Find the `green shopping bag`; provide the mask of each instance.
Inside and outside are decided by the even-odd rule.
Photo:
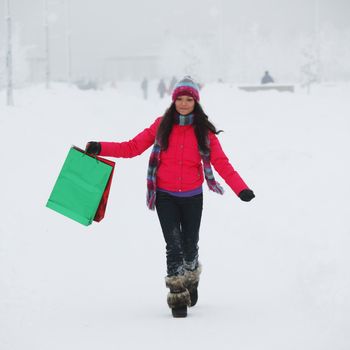
[[[86,226],[90,225],[94,219],[96,213],[109,180],[113,174],[114,162],[108,161],[109,164],[104,163],[105,159],[98,157],[93,157],[85,153],[80,149],[73,146],[70,150],[65,161],[46,205],[47,207],[56,211]]]

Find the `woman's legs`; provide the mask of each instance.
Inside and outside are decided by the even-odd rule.
[[[168,276],[176,275],[180,275],[185,272],[185,268],[192,271],[198,267],[198,251],[199,231],[201,219],[203,202],[203,195],[201,194],[191,197],[176,197],[163,192],[157,192],[156,208],[166,244],[167,268],[167,272]]]
[[[199,230],[201,218],[203,197],[202,194],[191,197],[182,198],[173,196],[163,192],[157,192],[156,207],[166,244],[167,270],[166,285],[170,290],[167,298],[167,302],[172,311],[174,317],[187,317],[187,306],[194,306],[198,298],[197,290],[200,271],[198,260],[198,250]]]

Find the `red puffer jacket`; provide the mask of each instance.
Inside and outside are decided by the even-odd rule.
[[[196,138],[193,127],[189,125],[184,126],[174,125],[169,137],[168,149],[161,152],[160,159],[160,164],[157,173],[157,186],[165,190],[179,192],[192,190],[199,187],[204,182],[203,168]],[[158,117],[150,127],[144,130],[128,142],[101,142],[101,150],[100,155],[121,158],[131,158],[141,154],[147,149],[154,144],[156,133],[162,117]],[[237,195],[243,190],[249,188],[234,169],[222,149],[218,139],[214,133],[210,132],[210,160],[215,169]]]

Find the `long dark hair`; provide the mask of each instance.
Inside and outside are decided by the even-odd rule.
[[[205,114],[200,104],[196,101],[195,101],[193,124],[194,129],[200,151],[209,152],[209,148],[207,142],[207,138],[209,130],[215,134],[219,134],[223,130],[217,130],[215,126],[209,121],[209,117]],[[162,150],[166,150],[168,147],[168,139],[175,121],[174,117],[177,112],[175,107],[175,103],[174,101],[166,111],[158,128],[157,137],[162,147]]]

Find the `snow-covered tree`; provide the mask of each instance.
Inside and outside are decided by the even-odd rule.
[[[302,48],[301,53],[301,59],[300,72],[301,76],[300,78],[301,86],[307,88],[307,92],[310,93],[311,85],[315,83],[320,81],[320,64],[318,52],[314,42],[309,42]]]
[[[328,24],[323,24],[322,28],[318,34],[317,38],[313,35],[301,38],[297,45],[300,55],[299,59],[300,81],[302,86],[306,87],[309,93],[312,84],[327,81],[334,81],[349,80],[350,76],[350,48],[348,44],[350,40],[350,30],[340,30]]]

